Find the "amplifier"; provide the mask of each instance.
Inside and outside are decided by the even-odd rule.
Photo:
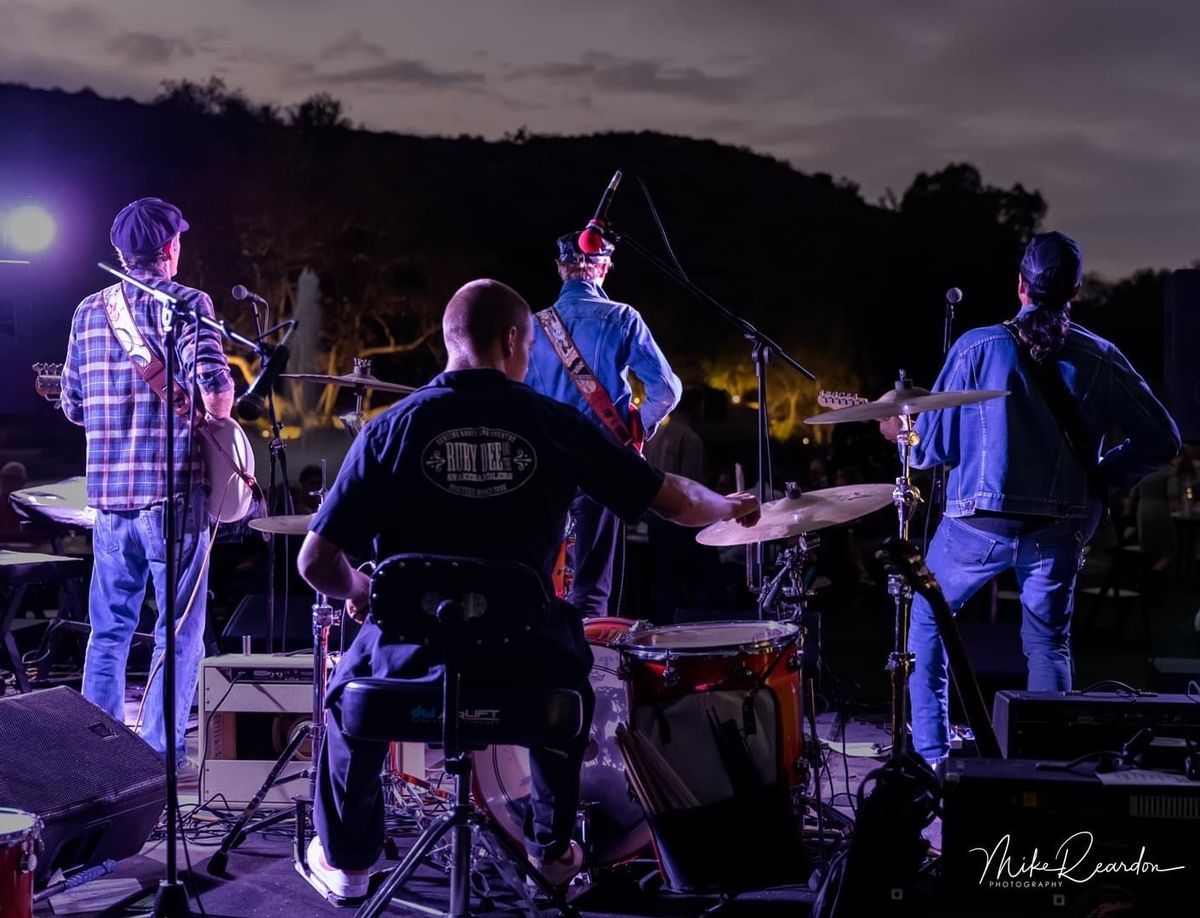
[[[201,722],[199,752],[203,766],[200,776],[199,792],[202,803],[214,798],[233,807],[248,804],[297,729],[312,720],[312,655],[232,654],[206,658],[202,663],[200,679]],[[264,805],[291,805],[293,796],[308,794],[308,781],[298,776],[311,764],[311,745],[307,740],[280,777],[297,777],[268,791]]]
[[[230,654],[205,658],[202,663],[200,679],[201,716],[199,754],[203,763],[199,786],[200,802],[226,803],[234,808],[248,804],[297,730],[312,720],[312,654],[284,655],[262,654]],[[301,774],[311,766],[311,742],[307,739],[279,777],[291,779],[268,790],[263,806],[291,806],[293,797],[309,793],[309,781]],[[386,768],[394,775],[409,775],[423,780],[426,776],[424,744],[393,743]]]
[[[1200,703],[1186,695],[1172,694],[1133,696],[1110,694],[1083,694],[1003,690],[995,694],[993,721],[1003,756],[1009,759],[1036,759],[1069,760],[1089,752],[1118,749],[1143,727],[1153,727],[1155,735],[1200,739]]]
[[[942,876],[946,910],[938,914],[1025,916],[1153,916],[1179,913],[1184,903],[1200,901],[1200,783],[1157,772],[1126,772],[1097,777],[1090,765],[1069,773],[1039,770],[1034,762],[950,758],[945,765]]]

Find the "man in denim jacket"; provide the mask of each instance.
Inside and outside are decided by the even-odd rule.
[[[973,329],[954,342],[933,391],[972,389],[1009,390],[1010,396],[920,415],[914,424],[919,440],[912,455],[914,468],[949,465],[945,515],[929,547],[927,561],[955,614],[984,585],[1009,567],[1016,572],[1023,612],[1021,635],[1028,666],[1028,689],[1041,692],[1071,689],[1070,619],[1082,549],[1093,533],[1105,495],[1089,494],[1088,475],[1074,457],[1027,361],[1049,362],[1062,377],[1099,449],[1098,470],[1108,486],[1126,490],[1177,454],[1181,442],[1175,423],[1118,347],[1070,321],[1070,306],[1082,279],[1082,257],[1077,243],[1059,232],[1036,235],[1026,249],[1017,279],[1021,311],[1008,323]],[[910,685],[914,747],[933,765],[949,755],[946,654],[927,601],[914,598],[909,644],[916,657],[916,670]],[[881,423],[882,434],[894,440],[900,430],[897,419]],[[1125,439],[1103,442],[1115,427]]]
[[[638,311],[631,306],[609,299],[602,287],[612,261],[613,246],[605,240],[599,253],[587,254],[578,247],[578,231],[558,238],[558,271],[564,283],[555,307],[579,351],[628,425],[633,392],[628,379],[630,371],[642,382],[646,398],[639,408],[640,420],[648,437],[678,402],[683,387]],[[574,542],[568,558],[574,576],[566,598],[586,616],[608,616],[613,567],[620,531],[620,519],[581,491],[571,506],[570,515],[574,525]],[[604,424],[589,407],[554,350],[539,323],[534,322],[535,340],[526,383],[540,393],[577,408],[604,430]]]

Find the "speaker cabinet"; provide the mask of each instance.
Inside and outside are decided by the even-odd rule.
[[[147,840],[166,805],[165,763],[139,736],[68,687],[60,687],[0,698],[0,806],[17,808],[37,815],[43,821],[42,848],[34,879],[40,885],[58,868],[65,870],[135,855]]]

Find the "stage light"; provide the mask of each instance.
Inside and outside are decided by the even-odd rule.
[[[55,235],[55,224],[49,213],[42,207],[35,205],[22,205],[8,212],[4,222],[4,235],[10,248],[21,252],[33,253],[42,251],[50,245]]]

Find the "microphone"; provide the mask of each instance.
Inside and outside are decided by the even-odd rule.
[[[266,407],[266,403],[275,382],[286,366],[290,352],[287,343],[296,327],[293,323],[279,344],[273,347],[269,355],[261,364],[260,372],[246,391],[236,401],[236,411],[239,418],[252,422],[262,417]]]
[[[590,256],[602,252],[604,244],[603,230],[608,210],[623,173],[619,169],[614,174],[602,196],[594,214],[584,230],[580,234],[578,241],[579,249]]]
[[[946,292],[945,296],[946,304],[955,305],[961,302],[963,298],[963,293],[961,289],[956,287],[952,287]]]
[[[244,285],[238,284],[231,289],[231,295],[236,300],[249,300],[254,303],[264,306],[268,305],[266,300],[257,294],[247,289]]]

